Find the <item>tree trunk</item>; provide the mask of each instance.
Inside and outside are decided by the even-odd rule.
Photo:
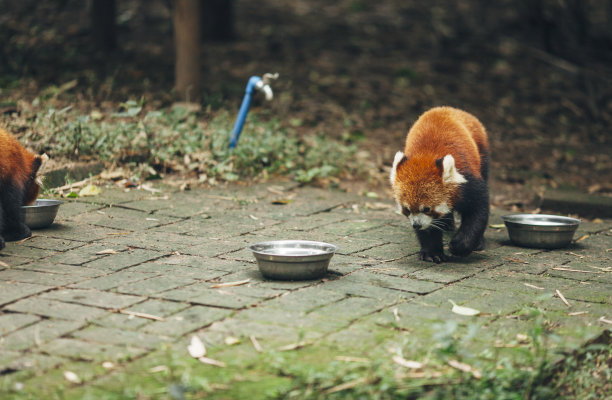
[[[197,100],[200,95],[200,54],[201,50],[200,45],[201,32],[200,19],[200,0],[176,0],[175,3],[173,23],[174,23],[175,63],[175,88],[177,95],[181,100],[192,101]]]
[[[92,34],[95,45],[98,49],[106,51],[115,49],[117,44],[115,30],[115,24],[116,4],[115,0],[93,0],[91,8]]]

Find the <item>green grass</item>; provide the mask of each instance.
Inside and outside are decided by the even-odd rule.
[[[60,367],[52,380],[48,374],[24,382],[24,391],[11,393],[15,399],[163,399],[175,400],[200,399],[396,399],[531,399],[535,400],[604,399],[610,394],[612,373],[612,341],[609,334],[603,335],[598,343],[568,354],[561,353],[562,343],[551,346],[554,336],[545,314],[538,309],[529,309],[520,315],[532,327],[519,345],[498,351],[490,343],[478,352],[470,350],[470,345],[482,332],[483,327],[465,323],[444,323],[435,327],[439,331],[430,347],[417,346],[409,337],[390,330],[375,339],[376,343],[368,342],[350,350],[323,342],[286,352],[271,350],[257,354],[246,337],[241,345],[225,347],[212,347],[210,357],[227,362],[226,369],[205,365],[187,356],[184,343],[174,344],[132,362],[103,378],[80,386],[72,386],[62,380]],[[390,361],[389,344],[395,344],[395,354],[422,362],[426,365],[419,371],[408,370]],[[458,360],[481,372],[478,376],[471,372],[464,372],[450,366],[449,360]],[[366,362],[347,362],[336,357],[348,353],[366,358]]]
[[[143,103],[129,101],[122,104],[118,111],[110,115],[104,115],[95,111],[83,116],[69,107],[59,110],[49,109],[35,113],[30,120],[17,122],[12,120],[4,121],[10,130],[27,132],[19,138],[35,150],[47,152],[51,157],[86,160],[97,159],[129,167],[143,179],[158,173],[177,172],[196,176],[202,181],[213,183],[219,180],[232,181],[255,178],[265,178],[270,175],[286,175],[299,182],[310,182],[314,180],[360,173],[360,164],[354,159],[358,149],[348,141],[334,140],[323,134],[298,135],[293,129],[283,127],[278,119],[263,119],[253,112],[249,115],[237,147],[232,153],[228,151],[229,138],[235,116],[224,112],[214,113],[196,113],[179,106],[162,110],[145,112]]]

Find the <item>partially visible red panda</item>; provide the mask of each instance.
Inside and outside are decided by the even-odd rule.
[[[390,176],[394,197],[401,212],[408,217],[416,233],[421,246],[419,259],[438,263],[449,260],[443,250],[442,235],[444,230],[454,230],[453,211],[461,215],[461,225],[449,244],[449,250],[453,255],[466,256],[475,250],[484,249],[484,232],[487,226],[489,213],[489,195],[487,186],[489,163],[489,145],[485,129],[476,117],[464,111],[449,107],[436,107],[422,114],[408,132],[404,152],[396,152]]]
[[[22,146],[15,137],[5,130],[0,129],[0,251],[5,245],[5,241],[19,240],[31,236],[31,232],[24,222],[24,216],[21,211],[21,206],[33,203],[37,198],[39,191],[39,185],[36,178],[40,167],[46,157],[33,154]]]

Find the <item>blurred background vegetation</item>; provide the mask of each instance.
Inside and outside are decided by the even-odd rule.
[[[228,178],[260,176],[268,165],[285,165],[267,172],[332,179],[356,178],[384,186],[392,154],[403,146],[404,134],[420,113],[433,106],[450,105],[466,109],[481,119],[491,135],[494,200],[504,204],[525,201],[512,194],[525,188],[532,194],[541,186],[574,187],[595,193],[611,193],[612,171],[611,151],[612,91],[612,0],[600,0],[400,1],[250,0],[115,0],[0,0],[0,122],[33,148],[59,158],[87,160],[98,157],[119,164],[147,165],[159,173],[179,172],[203,181],[221,176],[215,172],[219,164]],[[256,94],[252,114],[239,146],[251,146],[244,138],[266,131],[268,136],[292,138],[302,150],[279,158],[279,164],[262,155],[242,160],[241,170],[223,154],[215,158],[207,152],[214,134],[225,137],[239,106],[249,76],[279,71],[281,78],[273,84],[276,99],[266,104]],[[186,40],[176,40],[183,20],[177,18],[178,7],[196,7],[198,25],[197,80],[188,92],[177,90],[176,52]],[[316,141],[336,143],[314,162],[303,163],[306,148]],[[196,103],[183,107],[191,117],[175,113],[178,100]],[[278,154],[278,148],[266,143],[264,154]],[[341,163],[334,162],[340,149],[346,150]],[[260,164],[246,172],[244,162]],[[182,132],[180,141],[165,131]]]

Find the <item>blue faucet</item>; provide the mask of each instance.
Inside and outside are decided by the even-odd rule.
[[[236,147],[240,135],[248,113],[251,101],[253,90],[256,89],[264,92],[266,100],[272,100],[273,96],[272,90],[269,84],[270,79],[278,79],[278,74],[264,74],[263,78],[257,76],[253,76],[249,79],[237,118],[234,125],[230,138],[229,148],[232,149]]]

